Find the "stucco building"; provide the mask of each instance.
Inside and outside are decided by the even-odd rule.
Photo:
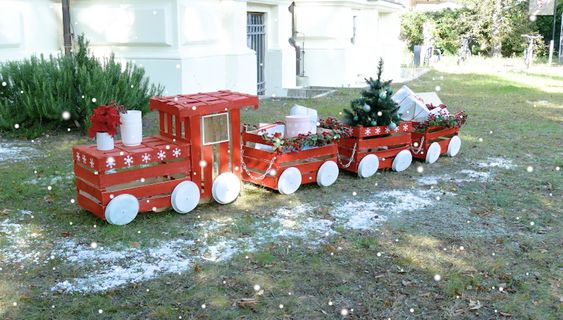
[[[386,77],[399,77],[403,48],[400,38],[400,14],[404,7],[400,2],[381,0],[255,0],[125,0],[121,1],[99,0],[70,0],[71,31],[76,35],[84,33],[90,41],[92,50],[101,57],[112,52],[120,59],[133,61],[143,66],[152,80],[164,84],[168,94],[208,91],[224,88],[269,96],[286,94],[287,89],[305,85],[338,87],[361,85],[364,77],[374,76],[379,56],[386,61]],[[0,61],[13,60],[40,53],[55,53],[63,47],[61,0],[0,0]]]

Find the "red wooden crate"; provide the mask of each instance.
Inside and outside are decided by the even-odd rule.
[[[426,160],[426,162],[431,163],[435,162],[440,155],[447,154],[454,157],[459,151],[461,145],[461,141],[458,136],[459,131],[459,127],[451,127],[451,128],[439,126],[434,126],[425,128],[424,131],[413,131],[411,138],[411,150],[415,158]],[[452,143],[452,138],[455,141]],[[435,145],[434,148],[430,146]]]
[[[135,196],[139,201],[139,212],[148,212],[171,206],[171,194],[174,188],[180,183],[191,179],[190,145],[184,142],[176,142],[171,139],[159,136],[146,137],[139,146],[131,147],[124,146],[120,141],[116,141],[114,150],[102,151],[96,149],[96,145],[79,145],[73,147],[74,171],[76,177],[77,199],[79,205],[102,219],[106,219],[104,213],[107,206],[112,199],[122,194],[129,194]]]
[[[373,155],[377,156],[378,164],[377,169],[383,169],[392,168],[395,158],[401,151],[410,150],[412,124],[409,122],[401,122],[394,130],[390,130],[387,126],[366,127],[360,126],[351,127],[351,133],[350,137],[341,139],[338,143],[339,160],[338,163],[340,168],[351,172],[358,173],[358,169],[362,160],[369,155]],[[401,167],[401,171],[410,165],[409,156],[403,153],[406,162]]]
[[[255,132],[244,132],[242,135],[243,146],[242,147],[242,162],[243,168],[242,175],[243,181],[267,187],[285,193],[278,189],[280,178],[285,171],[291,167],[298,169],[301,175],[301,184],[317,183],[319,169],[327,162],[333,162],[336,169],[337,144],[332,144],[300,151],[279,153],[259,149],[252,145],[256,143],[267,145],[273,145],[269,142],[264,140],[262,136]]]

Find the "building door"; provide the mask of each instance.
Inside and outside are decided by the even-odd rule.
[[[257,95],[265,95],[264,59],[265,57],[265,49],[266,45],[265,42],[266,38],[265,37],[266,33],[265,24],[264,13],[248,12],[247,15],[247,46],[256,52],[257,60]]]

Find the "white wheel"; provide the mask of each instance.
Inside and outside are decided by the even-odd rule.
[[[333,161],[325,161],[321,166],[318,171],[317,176],[317,184],[323,187],[327,187],[331,185],[336,181],[338,177],[339,171],[337,164]]]
[[[452,157],[456,156],[459,152],[461,147],[461,139],[457,135],[452,137],[448,145],[447,155],[451,157]]]
[[[377,172],[379,165],[379,161],[377,156],[373,154],[368,154],[370,155],[365,156],[360,162],[358,166],[358,176],[362,178],[367,178],[372,176]]]
[[[278,180],[278,190],[281,194],[288,195],[293,193],[297,191],[301,184],[302,180],[302,176],[300,170],[294,167],[290,167],[282,172]]]
[[[177,212],[181,214],[185,214],[195,209],[199,202],[200,198],[200,190],[194,182],[190,181],[184,181],[176,186],[173,191],[171,195],[171,202],[173,209]]]
[[[410,151],[408,150],[401,150],[396,156],[393,161],[392,165],[392,169],[397,172],[400,172],[405,170],[411,165],[412,161],[412,155]]]
[[[138,213],[139,209],[139,203],[138,199],[134,196],[129,194],[123,194],[117,196],[110,201],[105,210],[105,217],[107,221],[111,224],[118,225],[124,225],[129,223],[134,220]]]
[[[433,142],[429,147],[427,151],[426,158],[426,162],[430,164],[431,164],[437,161],[439,157],[441,152],[441,148],[439,144],[437,142]]]
[[[217,177],[213,183],[212,188],[212,196],[218,203],[223,204],[228,204],[236,200],[240,193],[241,189],[241,183],[238,177],[234,174],[230,172],[226,172],[221,174]]]

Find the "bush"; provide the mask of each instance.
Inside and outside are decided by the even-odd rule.
[[[114,56],[101,60],[93,56],[88,48],[88,42],[80,35],[75,49],[71,55],[43,56],[34,56],[26,60],[8,62],[0,65],[0,131],[30,138],[34,138],[48,131],[72,127],[78,128],[85,133],[89,125],[89,117],[95,107],[114,101],[129,108],[148,112],[148,99],[153,96],[162,94],[163,87],[150,84],[143,68],[138,67],[130,63],[123,64],[116,62]],[[67,119],[62,119],[66,111],[71,116]]]

